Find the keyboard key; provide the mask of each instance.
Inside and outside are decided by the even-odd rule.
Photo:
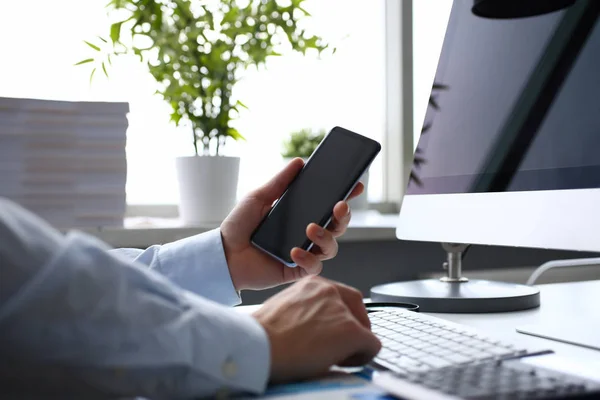
[[[391,336],[397,333],[392,330],[384,328],[380,328],[377,332],[378,335],[381,336],[388,337],[386,336]]]
[[[419,365],[415,365],[410,367],[406,369],[408,373],[412,374],[426,372],[431,370],[432,368],[429,366],[425,364],[421,364]]]
[[[418,349],[425,349],[425,348],[430,346],[430,344],[426,342],[419,342],[409,345],[412,347]]]
[[[452,363],[459,364],[466,363],[472,360],[470,357],[460,354],[455,353],[445,354],[440,354],[438,353],[437,355],[444,358]]]
[[[429,353],[437,356],[444,357],[449,354],[455,354],[456,352],[449,349],[437,347],[430,347],[432,348],[428,348],[422,349],[425,351]]]
[[[446,348],[455,344],[457,342],[454,342],[442,337],[432,340],[430,340],[430,343],[442,347],[446,347]]]
[[[401,355],[410,357],[416,359],[421,359],[421,358],[429,356],[430,354],[421,350],[417,349],[409,349],[403,352],[399,352]]]
[[[405,342],[411,340],[417,340],[403,333],[396,333],[394,334],[389,336],[389,338],[395,341],[400,342]]]
[[[502,347],[492,347],[484,350],[485,352],[490,353],[494,355],[499,356],[512,354],[515,352],[511,349],[509,349]]]
[[[452,362],[449,361],[440,357],[439,357],[431,355],[429,356],[418,359],[422,362],[435,368],[441,368],[446,367],[452,365]]]
[[[402,333],[408,337],[419,338],[422,333],[421,331],[409,329],[406,329],[402,330],[402,329],[398,331],[401,333]]]
[[[409,357],[403,356],[402,356],[390,361],[392,362],[399,367],[402,368],[409,370],[421,364],[422,363],[418,361]]]
[[[400,342],[394,342],[386,346],[387,347],[392,350],[399,352],[401,352],[410,349],[410,347]]]
[[[437,336],[425,333],[424,333],[418,337],[420,338],[418,339],[428,342],[437,338]]]
[[[397,323],[398,324],[404,324],[404,323],[413,321],[412,319],[408,319],[403,317],[404,316],[392,316],[389,320]]]
[[[432,334],[441,332],[444,330],[438,327],[431,326],[426,328],[425,328],[421,331]]]
[[[479,351],[476,350],[469,353],[462,353],[476,361],[479,361],[488,359],[494,357],[492,354]]]
[[[421,341],[416,338],[411,338],[407,338],[401,342],[407,346],[411,346],[414,344],[422,343]]]

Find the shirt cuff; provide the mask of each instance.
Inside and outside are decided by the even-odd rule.
[[[225,256],[220,229],[215,229],[210,231],[161,246],[158,256],[160,266],[159,270],[162,274],[181,287],[192,292],[221,304],[233,306],[241,303],[241,299],[233,284]]]
[[[211,330],[212,337],[204,337],[215,344],[205,351],[211,354],[210,359],[212,365],[211,369],[216,373],[215,380],[221,382],[221,389],[216,392],[225,395],[231,390],[236,391],[244,391],[254,393],[263,393],[269,381],[271,362],[271,351],[268,336],[261,324],[253,316],[231,309],[227,309],[213,315],[213,320],[204,325],[214,324],[215,331]],[[183,292],[193,309],[206,309],[207,305],[203,303],[193,293]]]

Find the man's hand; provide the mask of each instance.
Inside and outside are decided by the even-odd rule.
[[[254,316],[264,328],[269,338],[271,353],[271,382],[278,382],[315,377],[324,373],[333,365],[346,366],[358,366],[368,362],[380,351],[381,343],[370,330],[370,324],[361,294],[358,290],[318,277],[309,277],[303,279],[266,301]]]
[[[250,236],[271,208],[275,200],[279,198],[304,165],[302,159],[294,159],[277,175],[265,185],[251,193],[239,203],[221,225],[221,232],[227,261],[234,286],[237,290],[250,289],[262,289],[297,280],[305,276],[319,274],[322,269],[322,261],[333,258],[337,254],[338,246],[336,239],[344,233],[350,220],[350,208],[346,202],[338,202],[334,208],[332,221],[325,230],[314,223],[309,225],[306,232],[308,238],[315,244],[309,253],[297,247],[291,251],[291,257],[298,266],[294,268],[289,268],[251,245]],[[365,188],[360,182],[351,194],[350,198],[360,195]]]

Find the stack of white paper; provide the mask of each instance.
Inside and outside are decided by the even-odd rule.
[[[0,98],[0,197],[6,197],[36,213],[56,227],[62,229],[83,227],[122,226],[126,202],[125,188],[127,171],[125,151],[128,103],[72,102],[6,98]]]

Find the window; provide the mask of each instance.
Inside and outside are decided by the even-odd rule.
[[[154,96],[155,86],[152,78],[135,58],[114,61],[108,80],[98,71],[91,86],[89,82],[90,67],[84,66],[75,67],[73,63],[88,57],[91,51],[82,41],[107,32],[109,22],[104,9],[107,0],[31,0],[6,3],[1,6],[3,16],[8,16],[0,27],[2,40],[3,62],[0,68],[0,96],[71,100],[128,101],[130,106],[127,153],[128,161],[127,195],[129,204],[175,204],[178,200],[174,158],[180,155],[190,155],[193,149],[188,129],[175,127],[169,123],[169,109],[158,96]],[[385,0],[364,2],[359,0],[307,0],[305,8],[314,16],[308,22],[312,31],[323,36],[337,47],[337,52],[319,59],[292,54],[272,58],[264,70],[249,70],[235,90],[250,110],[244,112],[237,123],[238,129],[249,141],[228,146],[225,155],[239,155],[242,159],[238,195],[242,195],[268,178],[283,164],[280,154],[282,140],[292,131],[303,127],[326,128],[339,125],[382,141],[385,129]],[[369,195],[370,201],[381,201],[383,192],[382,156],[371,168]],[[27,15],[27,24],[23,23],[22,15]]]
[[[438,59],[441,51],[452,4],[452,0],[419,0],[413,2],[413,35],[414,91],[414,145],[416,149],[423,122],[431,89],[437,68]]]

